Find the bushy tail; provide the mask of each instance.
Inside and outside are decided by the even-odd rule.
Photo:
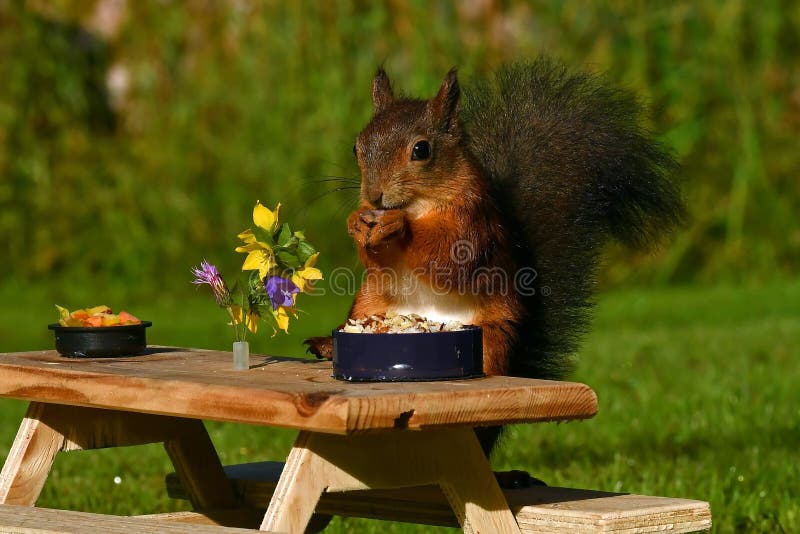
[[[512,229],[517,233],[518,261],[537,270],[535,294],[525,299],[527,313],[520,343],[512,357],[512,374],[548,378],[561,378],[568,367],[569,355],[577,349],[579,338],[587,327],[600,248],[612,237],[634,247],[648,246],[676,227],[685,215],[679,190],[670,177],[677,164],[642,128],[640,103],[628,92],[614,88],[596,75],[570,73],[565,67],[544,58],[532,63],[513,65],[465,90],[462,113],[472,151],[482,163],[492,185],[493,194]]]

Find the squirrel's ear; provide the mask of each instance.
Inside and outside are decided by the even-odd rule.
[[[378,70],[373,81],[372,90],[372,96],[375,114],[380,112],[393,102],[394,97],[389,78],[383,68],[381,66]]]
[[[444,130],[450,130],[456,127],[458,122],[458,104],[460,96],[460,89],[457,77],[457,71],[454,67],[447,74],[443,82],[437,95],[428,102],[428,110],[435,122]]]

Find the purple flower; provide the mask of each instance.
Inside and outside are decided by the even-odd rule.
[[[264,280],[264,286],[266,291],[270,298],[273,310],[277,310],[280,306],[291,307],[294,303],[292,295],[299,292],[299,287],[290,280],[279,276],[271,276]]]
[[[196,278],[191,282],[197,285],[208,284],[211,288],[217,304],[222,307],[227,307],[231,306],[232,298],[229,290],[224,280],[216,267],[204,260],[201,263],[201,268],[192,268],[192,272]]]

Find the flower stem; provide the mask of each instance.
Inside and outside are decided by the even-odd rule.
[[[234,332],[234,341],[237,342],[239,341],[239,332],[237,326],[236,320],[231,308],[230,306],[226,308],[231,319],[232,323],[231,322]]]
[[[242,335],[242,341],[246,341],[248,329],[249,310],[250,306],[244,292],[244,288],[240,287],[241,299],[242,307],[241,305],[243,326]],[[248,303],[247,310],[245,310],[245,303]]]

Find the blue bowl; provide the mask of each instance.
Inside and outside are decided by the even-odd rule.
[[[333,332],[334,352],[333,364],[334,376],[338,380],[368,382],[445,380],[471,378],[483,376],[482,331],[480,327],[468,326],[463,330],[426,333],[398,333],[388,334]]]

